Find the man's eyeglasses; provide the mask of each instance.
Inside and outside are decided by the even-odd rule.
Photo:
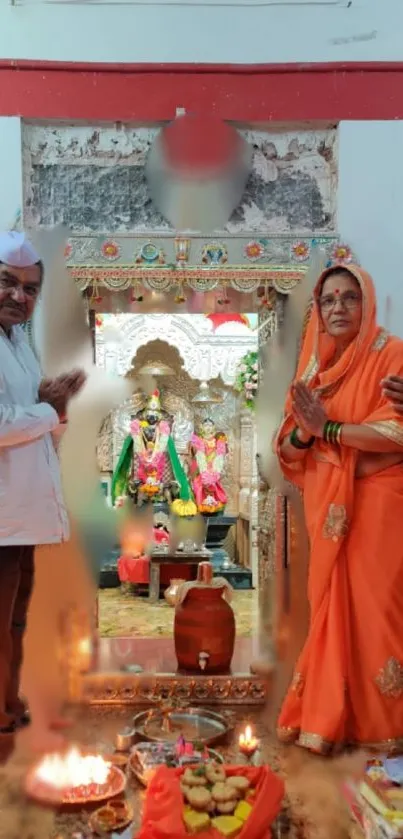
[[[321,311],[327,313],[333,310],[338,303],[341,304],[344,309],[349,310],[353,310],[359,306],[361,302],[361,295],[352,291],[348,291],[338,295],[328,295],[324,296],[319,299],[319,304]]]
[[[11,278],[2,276],[4,277],[0,277],[0,290],[11,295],[17,292],[24,295],[27,299],[35,299],[39,296],[40,289],[40,285],[24,285]]]

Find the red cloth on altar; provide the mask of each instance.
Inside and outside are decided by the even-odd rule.
[[[145,798],[140,831],[137,833],[138,839],[189,839],[183,820],[183,795],[180,785],[181,778],[185,770],[184,766],[176,769],[160,766],[149,784]],[[280,811],[284,796],[284,783],[268,766],[225,766],[226,775],[245,776],[255,790],[251,814],[239,834],[239,839],[259,839],[272,835],[270,828]],[[222,834],[211,826],[198,834],[201,839],[222,839]]]
[[[118,559],[117,568],[119,579],[121,583],[129,583],[137,585],[149,585],[149,567],[150,561],[148,556],[143,555],[136,558],[129,555],[123,555]],[[162,585],[169,585],[172,579],[181,579],[187,581],[192,580],[192,567],[185,564],[167,564],[160,567],[160,580]]]
[[[144,584],[149,584],[149,557],[143,555],[136,558],[129,555],[123,555],[118,559],[117,568],[119,579],[121,583]]]

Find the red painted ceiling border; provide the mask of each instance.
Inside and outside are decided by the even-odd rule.
[[[177,106],[190,111],[218,113],[223,119],[245,122],[321,121],[403,119],[403,62],[384,63],[251,65],[141,64],[103,64],[10,60],[0,60],[0,115],[21,116],[28,119],[157,122],[174,118]]]

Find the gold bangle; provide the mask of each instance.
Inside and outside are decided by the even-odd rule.
[[[343,428],[343,423],[340,423],[336,434],[336,442],[340,447],[342,443],[341,439],[341,436]]]

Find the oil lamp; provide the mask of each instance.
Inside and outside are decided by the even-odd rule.
[[[239,750],[248,760],[252,759],[259,745],[259,741],[258,740],[253,733],[251,726],[247,725],[244,732],[241,732],[239,739]]]
[[[92,658],[92,639],[89,637],[82,637],[77,644],[77,658],[78,668],[81,673],[86,673],[90,669]]]
[[[99,754],[86,754],[73,745],[67,752],[48,754],[30,770],[27,776],[25,787],[29,797],[39,801],[46,801],[56,806],[78,804],[85,804],[115,796],[124,790],[126,783],[125,777],[119,769],[106,760]]]

